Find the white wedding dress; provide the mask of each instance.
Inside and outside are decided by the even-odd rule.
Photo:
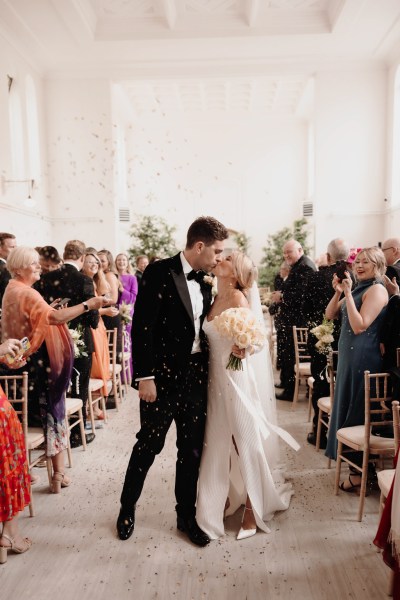
[[[233,514],[244,502],[248,493],[252,505],[257,525],[262,531],[269,532],[268,524],[275,512],[287,509],[293,492],[291,484],[284,482],[282,470],[278,468],[279,446],[279,435],[296,450],[300,447],[292,437],[273,423],[275,407],[274,385],[270,357],[263,351],[265,364],[256,371],[264,373],[263,394],[269,395],[266,401],[259,396],[251,362],[261,359],[258,355],[248,356],[243,361],[243,371],[235,371],[226,369],[233,342],[221,336],[211,321],[204,320],[203,328],[208,338],[210,347],[208,401],[207,418],[203,451],[200,468],[196,517],[199,526],[212,540],[224,535],[224,506],[229,496],[230,505],[225,515]],[[238,452],[233,445],[233,435]]]

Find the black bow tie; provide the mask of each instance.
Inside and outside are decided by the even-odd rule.
[[[187,278],[188,281],[193,280],[193,279],[199,283],[200,284],[203,282],[205,274],[205,272],[192,270],[192,271],[188,273]]]

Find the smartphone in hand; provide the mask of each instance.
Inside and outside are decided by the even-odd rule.
[[[61,299],[59,303],[57,304],[56,308],[61,308],[68,304],[71,299],[66,297],[66,298]]]
[[[7,364],[11,365],[12,364],[16,361],[20,359],[27,351],[30,347],[30,343],[27,337],[25,337],[20,340],[22,347],[19,351],[14,357],[10,354],[6,354],[5,356]]]
[[[336,271],[336,276],[339,282],[341,283],[346,276],[345,272],[348,271],[348,267],[347,267],[346,263],[342,263],[344,264],[339,265]]]

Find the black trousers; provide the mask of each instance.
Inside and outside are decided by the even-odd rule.
[[[281,366],[281,374],[280,372],[281,383],[284,389],[289,393],[294,393],[295,383],[295,374],[294,370],[295,360],[295,352],[292,327],[286,323],[282,328],[282,335],[281,339],[282,343]]]
[[[179,389],[171,390],[165,395],[161,395],[152,403],[140,402],[141,428],[137,435],[137,442],[133,448],[126,474],[121,499],[122,511],[129,513],[140,497],[147,474],[156,456],[163,449],[167,433],[173,421],[175,421],[177,438],[177,453],[175,487],[176,507],[177,514],[182,517],[194,517],[197,492],[197,483],[204,436],[207,400],[207,368],[201,353],[193,355],[187,372],[179,377]]]
[[[316,435],[317,430],[319,409],[317,403],[319,398],[329,396],[330,394],[330,386],[326,376],[327,356],[316,351],[309,346],[309,349],[311,357],[311,374],[314,379],[312,397],[312,405],[314,410],[313,423],[313,431]],[[321,438],[326,437],[327,432],[324,426],[321,430]]]

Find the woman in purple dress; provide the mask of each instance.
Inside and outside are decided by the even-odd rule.
[[[118,305],[120,309],[122,319],[124,326],[124,349],[131,354],[131,325],[135,302],[138,291],[138,284],[137,279],[129,262],[129,256],[125,253],[119,253],[116,257],[115,262],[119,280],[122,285],[123,290],[119,295]],[[130,360],[130,371],[132,374],[132,357]],[[120,308],[125,304],[126,308]]]

